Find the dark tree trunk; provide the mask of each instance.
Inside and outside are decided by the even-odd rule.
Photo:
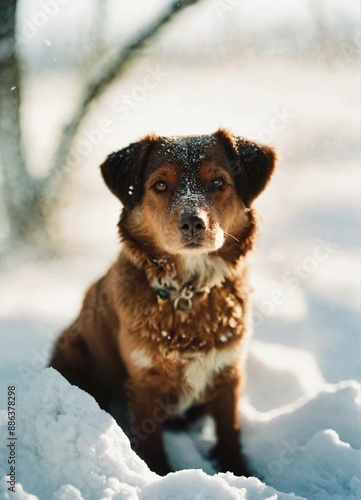
[[[9,227],[9,236],[11,240],[27,240],[34,227],[38,227],[42,221],[40,201],[37,182],[28,172],[26,168],[26,161],[22,142],[20,109],[21,99],[21,82],[19,64],[16,49],[16,20],[17,0],[0,0],[0,165],[3,181],[2,194]]]

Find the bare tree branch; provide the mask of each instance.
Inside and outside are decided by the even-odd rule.
[[[51,200],[56,194],[66,173],[66,168],[68,157],[75,135],[93,100],[101,95],[109,86],[112,82],[124,72],[131,61],[137,56],[137,52],[171,20],[183,10],[190,5],[196,4],[200,0],[182,0],[180,1],[174,1],[146,28],[134,37],[125,47],[121,47],[118,52],[103,63],[98,66],[90,76],[85,88],[83,95],[73,116],[69,123],[64,127],[61,139],[58,148],[55,153],[50,174],[44,181],[43,191],[47,200]]]

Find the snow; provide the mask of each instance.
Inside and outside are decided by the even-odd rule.
[[[60,494],[58,490],[68,484],[82,492],[80,498],[101,498],[103,494],[108,498],[113,498],[115,494],[124,491],[135,492],[149,483],[155,476],[130,448],[130,442],[108,414],[100,410],[97,404],[92,397],[69,384],[53,369],[46,369],[41,373],[24,398],[19,408],[17,458],[19,464],[18,471],[23,486],[41,498],[47,499]]]
[[[358,414],[360,410],[359,387],[355,381],[347,381],[336,384],[324,384],[315,394],[303,396],[295,402],[266,412],[259,412],[249,403],[243,406],[241,413],[243,424],[244,448],[252,466],[260,473],[266,485],[256,478],[236,478],[232,473],[209,475],[200,470],[182,470],[161,478],[149,470],[145,463],[131,450],[128,439],[110,415],[100,409],[93,398],[68,382],[51,367],[41,371],[17,406],[16,443],[17,478],[21,478],[21,484],[16,484],[16,494],[8,493],[6,455],[1,456],[0,471],[3,478],[0,484],[0,498],[33,499],[84,499],[88,500],[107,499],[216,499],[281,499],[302,498],[291,493],[302,493],[302,497],[315,499],[334,498],[358,499],[360,490],[361,439]],[[172,462],[177,468],[197,466],[207,469],[202,463],[204,450],[213,442],[214,436],[207,421],[202,426],[198,424],[191,434],[167,432],[166,445]],[[0,420],[1,434],[6,435],[7,418],[4,410]],[[273,484],[282,494],[266,484]],[[208,463],[208,473],[214,473]]]
[[[128,75],[98,102],[80,133],[81,141],[106,118],[115,126],[81,160],[72,173],[54,239],[56,257],[39,260],[31,254],[2,263],[0,274],[0,430],[0,499],[64,500],[135,499],[248,499],[305,498],[309,500],[358,500],[361,496],[360,351],[360,295],[359,219],[360,181],[359,158],[359,75],[348,59],[327,65],[296,61],[259,62],[241,58],[242,64],[233,59],[220,65],[178,67],[162,58],[161,69],[167,74],[149,96],[130,110],[126,121],[111,110],[122,92],[129,93],[143,80],[148,61],[141,60]],[[165,442],[171,466],[177,471],[163,478],[156,476],[130,449],[128,439],[110,416],[99,409],[94,400],[50,369],[45,369],[54,338],[77,315],[86,287],[105,272],[117,254],[118,244],[115,230],[120,206],[103,186],[98,167],[107,155],[153,130],[160,135],[201,134],[215,131],[222,125],[255,141],[264,137],[282,153],[273,181],[257,202],[261,222],[259,243],[251,257],[255,331],[249,355],[247,391],[239,406],[244,453],[261,480],[217,473],[207,454],[215,440],[213,424],[208,418],[186,432],[166,433]],[[60,75],[44,73],[27,85],[24,113],[34,170],[43,173],[62,120],[71,107],[76,80],[64,71]],[[15,385],[17,396],[16,493],[7,490],[7,385]],[[57,104],[57,94],[70,96]]]
[[[183,499],[232,498],[236,499],[257,498],[297,498],[293,495],[277,494],[273,488],[267,487],[257,479],[234,478],[232,474],[219,474],[212,477],[199,470],[186,470],[171,474],[164,478],[160,478],[148,469],[144,462],[131,450],[129,441],[110,415],[100,409],[94,399],[84,392],[70,384],[51,367],[42,371],[25,396],[18,409],[17,434],[17,474],[21,479],[21,485],[16,485],[16,495],[7,492],[8,485],[4,476],[0,485],[1,498],[58,500],[79,499],[93,500],[104,499]],[[1,422],[5,434],[7,421],[3,411]],[[3,456],[1,462],[2,476],[7,466]]]

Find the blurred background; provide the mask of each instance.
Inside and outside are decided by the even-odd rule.
[[[174,2],[170,0],[131,1],[119,0],[34,0],[0,1],[0,246],[1,258],[0,333],[6,345],[0,367],[5,378],[26,385],[46,363],[52,339],[77,314],[85,288],[108,268],[119,248],[116,226],[121,206],[107,190],[100,176],[99,166],[106,156],[152,131],[166,135],[210,134],[221,126],[259,142],[275,146],[280,156],[279,167],[268,189],[256,202],[261,221],[260,237],[252,259],[255,308],[255,341],[253,375],[256,381],[264,364],[256,362],[270,343],[306,350],[315,357],[321,374],[328,382],[360,377],[359,347],[360,210],[360,83],[359,60],[361,49],[360,4],[353,0],[193,0]],[[264,410],[261,394],[254,392],[253,403]]]

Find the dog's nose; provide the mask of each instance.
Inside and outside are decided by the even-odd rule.
[[[180,230],[184,235],[193,237],[198,236],[205,230],[206,226],[204,221],[198,216],[185,213],[180,217],[179,221],[178,226]]]

